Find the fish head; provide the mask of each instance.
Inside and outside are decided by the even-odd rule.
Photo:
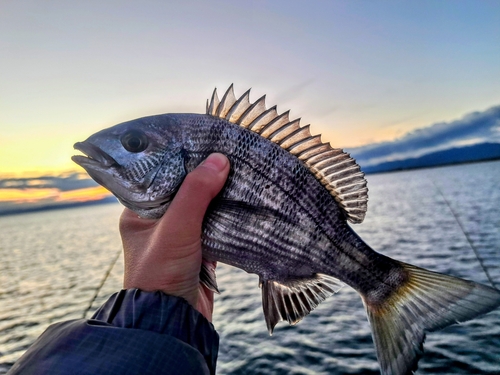
[[[183,152],[182,135],[181,129],[174,117],[167,115],[158,115],[132,120],[95,133],[86,140],[75,144],[74,148],[85,154],[72,156],[73,161],[85,169],[95,181],[109,190],[118,198],[120,202],[143,217],[150,218],[157,218],[162,216],[183,180],[186,174]]]

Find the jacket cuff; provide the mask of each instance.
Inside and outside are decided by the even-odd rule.
[[[126,289],[114,294],[94,314],[91,319],[106,322],[117,327],[146,330],[172,336],[186,343],[199,351],[206,361],[211,373],[215,372],[216,363],[219,344],[219,337],[214,327],[201,313],[196,310],[183,298],[167,295],[159,291],[147,292],[136,289]]]

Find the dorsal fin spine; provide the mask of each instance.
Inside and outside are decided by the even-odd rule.
[[[294,136],[301,132],[307,131],[309,129],[309,125],[305,125],[307,126],[300,126],[289,134],[288,134],[279,141],[278,143],[280,146]],[[285,148],[286,150],[286,147],[282,147]],[[309,136],[311,135],[310,133]]]
[[[323,144],[321,141],[321,137],[320,135],[316,135],[296,143],[287,150],[297,157],[301,160],[302,160],[302,155],[310,150]]]
[[[290,134],[284,138],[279,142],[279,145],[283,148],[288,150],[305,137],[310,137],[310,125],[305,125],[307,126],[301,127]],[[298,139],[295,138],[300,138]]]
[[[349,160],[342,161],[337,164],[328,167],[321,172],[328,178],[333,178],[337,179],[345,175],[351,175],[355,173],[354,170],[359,171],[359,167],[351,161],[353,159],[347,159]]]
[[[217,109],[215,116],[222,118],[225,118],[227,114],[233,105],[236,100],[235,99],[235,98],[233,86],[231,83],[231,85],[225,93],[218,106]]]
[[[280,115],[275,118],[265,126],[263,127],[259,133],[262,137],[268,138],[269,134],[273,133],[274,131],[275,130],[270,131],[270,129],[277,128],[289,122],[289,111],[286,111]]]
[[[207,114],[214,115],[216,114],[216,111],[219,105],[220,101],[217,94],[217,88],[215,88],[213,92],[212,97],[210,101],[210,106],[207,99]]]
[[[286,124],[278,129],[270,135],[267,138],[274,142],[279,144],[280,141],[296,130],[300,130],[300,119],[296,119]]]
[[[219,102],[216,88],[206,106],[206,113],[223,119],[254,132],[278,145],[302,161],[318,180],[331,194],[343,209],[347,219],[354,223],[362,222],[366,213],[368,195],[364,175],[352,157],[340,149],[333,149],[329,143],[322,143],[320,135],[310,135],[310,125],[300,126],[300,119],[289,121],[289,110],[279,115],[275,106],[265,109],[265,94],[252,104],[249,99],[250,90],[246,91],[240,98],[236,99],[232,83]],[[290,311],[287,306],[287,301],[283,300],[289,317],[296,316],[297,311]],[[293,310],[300,305],[299,301],[288,301]]]
[[[250,106],[249,96],[250,94],[250,89],[249,89],[237,100],[235,102],[232,106],[230,110],[228,112],[225,118],[227,120],[230,122],[235,123],[239,120],[243,113],[247,112],[246,111]]]
[[[336,156],[335,156],[325,159],[321,160],[323,159],[318,158],[313,161],[309,161],[310,164],[315,166],[318,169],[322,169],[328,167],[332,165],[337,164],[344,160],[350,160],[344,155],[346,154],[341,154]]]
[[[301,160],[305,160],[308,165],[307,160],[311,157],[315,156],[327,150],[331,149],[330,145],[327,143],[321,143],[319,144],[314,146],[303,152],[299,155],[296,156]]]
[[[255,118],[251,124],[249,124],[248,129],[257,133],[259,133],[261,129],[261,127],[265,126],[266,124],[270,122],[278,116],[277,111],[277,106],[273,106],[264,112],[256,118]]]
[[[237,125],[238,124],[246,128],[261,114],[265,112],[265,94],[247,108],[247,109],[240,117],[237,121]]]
[[[316,155],[308,159],[310,164],[314,165],[318,165],[319,163],[324,161],[325,162],[328,160],[335,160],[335,158],[341,155],[345,155],[341,149],[333,149],[326,151]]]

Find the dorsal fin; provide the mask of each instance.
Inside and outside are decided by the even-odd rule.
[[[308,125],[300,127],[300,119],[289,121],[289,110],[279,115],[275,106],[266,109],[264,95],[252,104],[249,99],[250,90],[246,91],[238,100],[234,94],[233,85],[231,85],[220,101],[215,88],[211,100],[207,101],[206,114],[222,118],[246,128],[275,143],[300,159],[322,185],[326,188],[339,204],[349,221],[353,223],[361,223],[364,219],[367,210],[368,192],[367,185],[364,175],[359,166],[352,157],[341,149],[332,148],[329,143],[322,143],[320,135],[311,135]]]

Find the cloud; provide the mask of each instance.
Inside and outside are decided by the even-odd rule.
[[[395,160],[412,157],[417,157],[430,152],[450,148],[455,146],[477,144],[484,142],[500,142],[500,104],[481,112],[474,112],[466,115],[460,119],[449,122],[442,122],[410,132],[400,138],[393,141],[380,143],[354,148],[348,150],[357,160],[360,164],[366,166],[382,162]]]
[[[0,214],[12,213],[43,208],[49,208],[67,206],[74,204],[81,204],[90,202],[109,201],[111,194],[83,173],[72,173],[58,176],[38,176],[27,178],[10,178],[0,179]]]
[[[25,178],[8,178],[0,180],[0,189],[46,189],[55,188],[61,191],[67,191],[97,186],[97,183],[91,179],[85,174],[76,172],[67,175],[53,176],[40,176]]]

